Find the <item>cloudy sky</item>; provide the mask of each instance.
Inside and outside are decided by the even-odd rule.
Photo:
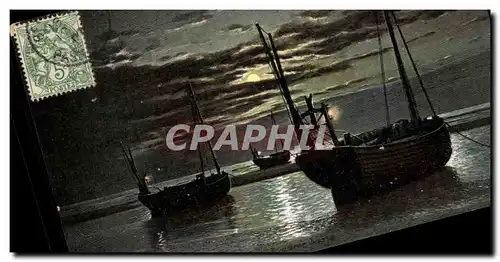
[[[316,94],[323,95],[354,85],[367,84],[375,76],[360,73],[355,67],[356,61],[369,57],[376,57],[376,25],[374,13],[369,11],[340,11],[318,10],[296,11],[210,11],[185,10],[181,11],[86,11],[82,13],[89,47],[98,82],[92,101],[104,105],[112,104],[115,111],[123,113],[129,118],[128,124],[139,126],[141,141],[162,139],[162,128],[190,119],[185,92],[189,80],[194,86],[207,122],[220,126],[230,123],[247,123],[267,115],[269,110],[284,111],[283,105],[268,65],[254,24],[258,23],[274,36],[294,96],[299,97],[311,91]],[[397,11],[401,25],[417,25],[411,30],[406,30],[409,42],[434,35],[437,29],[425,25],[429,22],[450,15],[447,11]],[[468,15],[468,19],[478,16],[483,20],[485,14]],[[389,51],[389,42],[386,38],[384,46]],[[334,77],[334,81],[317,81]],[[378,64],[373,63],[372,69],[379,69]]]

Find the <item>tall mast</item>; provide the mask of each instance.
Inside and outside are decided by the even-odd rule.
[[[391,123],[390,121],[390,117],[388,100],[387,93],[386,80],[384,64],[383,53],[383,48],[381,36],[381,33],[379,25],[379,13],[375,12],[375,16],[377,27],[377,32],[379,48],[379,55],[381,70],[381,75],[383,88],[384,96],[385,107],[386,125],[389,127]]]
[[[298,128],[302,123],[303,125],[302,119],[299,113],[295,107],[286,79],[284,74],[276,47],[275,47],[273,39],[271,34],[268,34],[269,39],[273,52],[274,56],[280,76],[282,84],[283,95],[290,109],[295,128],[298,129]]]
[[[277,76],[280,84],[283,97],[288,107],[292,122],[294,126],[294,129],[297,140],[300,140],[302,137],[302,131],[299,127],[304,124],[304,123],[300,114],[295,106],[288,86],[285,78],[279,57],[278,53],[273,40],[272,35],[268,33],[271,49],[268,45],[265,38],[263,33],[263,29],[257,24],[256,24],[259,34],[263,44],[264,48],[273,70]],[[315,147],[315,139],[314,134],[309,133],[306,144],[312,151]]]
[[[428,102],[428,103],[433,115],[433,117],[437,117],[437,115],[426,89],[424,86],[423,82],[415,63],[409,49],[406,41],[405,40],[404,36],[398,23],[398,21],[394,13],[395,12],[391,12],[392,16],[394,19],[397,28],[402,40],[408,56],[412,64],[412,66],[415,72],[420,85],[425,96]]]
[[[392,43],[394,52],[396,59],[398,70],[405,94],[407,98],[410,115],[411,119],[419,125],[421,120],[419,116],[411,87],[400,55],[397,43],[390,18],[387,11],[383,11],[384,16]]]
[[[273,113],[273,111],[270,111],[270,117],[272,121],[272,125],[276,125],[276,123]],[[279,140],[281,145],[282,149],[284,148],[283,142],[281,139]],[[277,146],[276,148],[275,146],[275,151],[278,152]]]
[[[202,175],[204,175],[204,163],[203,156],[201,150],[201,146],[197,147],[198,155],[200,162],[200,167]],[[193,123],[195,124],[199,121],[197,112],[195,106],[193,102],[191,102],[191,107],[193,119]]]
[[[286,80],[285,80],[277,52],[275,48],[274,43],[271,36],[269,34],[270,40],[269,38],[272,48],[273,52],[271,53],[271,49],[266,42],[265,37],[259,24],[256,24],[260,37],[264,46],[265,51],[270,61],[271,66],[273,70],[278,77],[283,95],[288,106],[292,119],[294,125],[296,130],[298,131],[299,127],[302,123],[302,120],[293,102]],[[274,60],[273,58],[273,54],[274,52]]]
[[[197,105],[195,95],[190,82],[189,83],[189,88],[190,94],[196,113],[199,120],[201,124],[204,124],[203,118]],[[209,148],[218,174],[222,173],[221,172],[221,169],[218,162],[215,154],[210,141],[208,141],[207,144]]]

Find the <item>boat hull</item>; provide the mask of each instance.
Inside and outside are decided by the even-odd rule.
[[[330,150],[321,150],[305,152],[296,158],[296,162],[307,177],[320,186],[331,189],[332,195],[336,204],[340,205],[383,192],[389,189],[422,177],[426,175],[431,171],[445,166],[449,160],[452,152],[450,136],[445,124],[441,119],[436,119],[429,123],[426,133],[413,138],[374,146],[346,146],[336,147]]]
[[[144,194],[139,194],[138,197],[139,201],[145,206],[149,208],[153,216],[166,215],[172,214],[182,210],[204,205],[209,204],[225,197],[229,192],[231,188],[231,182],[227,173],[223,172],[219,175],[213,175],[205,178],[205,181],[200,179],[181,185],[166,188],[156,193]]]
[[[253,159],[253,163],[258,166],[262,169],[270,168],[271,167],[285,164],[289,162],[290,160],[291,155],[290,151],[284,151],[276,153],[275,153],[267,157],[259,158],[255,158]]]

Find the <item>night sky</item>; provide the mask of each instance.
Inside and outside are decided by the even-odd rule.
[[[293,97],[302,104],[301,96],[313,93],[317,102],[345,91],[379,83],[377,32],[375,16],[372,11],[337,11],[319,10],[297,11],[217,11],[182,10],[184,11],[81,11],[86,39],[97,83],[95,87],[32,103],[49,171],[53,174],[58,198],[96,190],[95,184],[102,180],[116,185],[132,179],[126,175],[116,176],[116,169],[122,166],[118,144],[120,140],[134,148],[147,148],[163,151],[162,160],[167,166],[190,154],[165,152],[164,129],[176,124],[192,122],[186,92],[189,80],[193,85],[206,123],[215,125],[219,129],[228,124],[267,123],[269,110],[282,113],[285,109],[254,24],[259,23],[265,30],[273,34]],[[489,19],[486,11],[429,11],[417,10],[395,12],[411,47],[422,47],[431,42],[434,50],[418,56],[417,61],[427,63],[443,56],[441,44],[452,31],[458,31]],[[221,162],[228,164],[248,159],[249,153],[231,159],[222,157]],[[384,52],[390,60],[390,43],[384,31]],[[395,66],[387,64],[387,79],[396,76]],[[455,52],[447,42],[446,52]],[[463,47],[457,42],[457,50]],[[79,201],[73,197],[69,202]]]
[[[230,123],[246,123],[268,114],[268,110],[280,111],[284,109],[254,25],[257,21],[266,30],[273,33],[290,84],[298,84],[312,78],[349,69],[350,59],[331,61],[334,54],[349,48],[353,44],[374,38],[377,34],[374,14],[367,11],[243,11],[129,11],[95,12],[85,17],[84,24],[93,58],[97,76],[104,79],[101,83],[102,88],[121,88],[136,103],[130,124],[149,127],[147,131],[152,137],[163,135],[162,128],[189,119],[185,92],[188,80],[192,83],[198,96],[207,122],[220,126]],[[443,11],[407,11],[398,13],[402,24],[435,18],[444,13]],[[305,94],[299,90],[293,90],[297,96]],[[97,95],[92,101],[106,98]]]

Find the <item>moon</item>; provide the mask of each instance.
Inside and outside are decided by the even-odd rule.
[[[342,114],[342,110],[337,106],[331,106],[328,111],[328,115],[332,120],[337,121],[339,120]]]
[[[246,78],[246,82],[257,82],[261,80],[260,76],[254,73],[250,73]]]

